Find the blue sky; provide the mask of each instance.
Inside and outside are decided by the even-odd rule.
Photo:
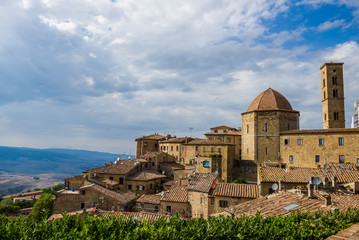
[[[245,112],[255,97],[270,86],[283,94],[291,103],[294,109],[301,112],[301,129],[322,128],[320,77],[319,67],[326,62],[344,62],[345,95],[346,99],[346,126],[350,126],[354,100],[359,98],[359,69],[357,65],[359,61],[359,1],[337,0],[268,1],[264,0],[209,0],[197,2],[186,0],[181,1],[77,0],[4,0],[0,7],[0,145],[46,148],[55,147],[85,149],[119,153],[134,153],[135,138],[156,132],[160,134],[170,133],[179,136],[189,136],[193,127],[192,136],[201,137],[211,127],[224,124],[235,127],[241,126],[241,113]]]

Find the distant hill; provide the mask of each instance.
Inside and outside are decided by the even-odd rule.
[[[29,148],[7,147],[0,147],[0,170],[8,173],[15,174],[33,175],[40,174],[51,174],[55,178],[62,179],[67,176],[77,175],[81,174],[84,170],[100,166],[111,161],[116,161],[117,157],[124,158],[134,158],[133,155],[119,155],[94,151],[63,149],[37,149]]]

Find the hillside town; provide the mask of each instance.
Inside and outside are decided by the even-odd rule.
[[[80,175],[64,179],[65,189],[58,191],[56,195],[53,214],[49,221],[62,217],[61,213],[65,211],[70,214],[85,212],[106,216],[128,216],[137,219],[156,219],[177,214],[186,219],[197,218],[209,219],[214,216],[240,216],[244,213],[251,217],[259,211],[264,216],[286,215],[298,210],[319,210],[342,211],[359,206],[359,128],[345,128],[343,63],[329,62],[320,67],[321,79],[317,80],[322,92],[323,129],[301,130],[299,124],[300,111],[294,110],[287,98],[275,90],[270,88],[258,95],[242,115],[241,127],[237,128],[224,125],[212,127],[202,138],[163,136],[156,133],[136,139],[136,159],[118,159],[103,166],[86,170]]]

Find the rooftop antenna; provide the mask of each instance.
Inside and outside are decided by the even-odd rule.
[[[194,128],[193,127],[189,127],[190,133],[190,137],[192,137],[192,132]]]
[[[325,157],[325,161],[324,168],[327,169],[329,168],[329,166],[327,162],[327,159]]]

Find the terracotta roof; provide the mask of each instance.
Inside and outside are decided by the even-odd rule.
[[[138,200],[137,198],[137,202],[142,203],[159,204],[160,204],[160,200],[162,196],[159,194],[149,194],[147,195],[146,194],[142,195]]]
[[[188,143],[188,145],[232,145],[234,144],[224,142],[220,140],[212,139],[196,139]]]
[[[224,133],[222,132],[213,133],[213,132],[206,133],[203,135],[214,135],[214,136],[218,135],[222,136],[220,135],[241,135],[241,131],[235,130],[228,130],[228,131]]]
[[[161,140],[166,138],[167,137],[156,134],[151,134],[153,135],[144,136],[136,139],[136,141],[141,140]]]
[[[161,162],[159,163],[160,167],[162,164],[162,166],[172,168],[174,170],[182,170],[186,168],[181,164],[174,162]]]
[[[141,159],[150,158],[154,157],[161,154],[163,152],[149,152],[145,154],[140,156]]]
[[[227,126],[228,125],[223,125],[219,126],[210,128],[211,130],[220,129],[235,129],[235,128]]]
[[[301,130],[292,130],[288,131],[280,132],[281,135],[286,135],[305,134],[309,134],[328,133],[357,133],[359,132],[359,128],[332,128],[328,129],[319,129]]]
[[[113,186],[114,186],[119,184],[120,183],[109,179],[96,176],[96,177],[91,178],[93,179],[88,179],[91,183],[92,181],[97,182],[101,182],[103,184],[107,184]]]
[[[187,202],[187,187],[186,187],[174,185],[166,192],[165,192],[161,199],[161,201],[172,202]]]
[[[36,195],[40,195],[44,192],[41,190],[38,191],[28,192],[27,192],[15,194],[3,196],[0,198],[5,199],[6,199],[16,196],[29,196]]]
[[[217,178],[218,175],[214,173],[209,174],[199,173],[195,173],[192,177],[190,181],[190,186],[189,184],[188,190],[203,192],[204,192],[208,193],[211,189],[214,182]]]
[[[339,209],[340,211],[344,211],[348,208],[359,208],[359,195],[346,194],[336,191],[337,192],[323,191],[314,191],[314,198],[309,198],[304,194],[299,194],[294,191],[288,191],[286,192],[282,192],[270,195],[236,205],[236,206],[228,208],[227,211],[235,214],[235,216],[240,216],[243,214],[250,216],[254,216],[260,210],[261,215],[265,217],[269,216],[290,215],[294,211],[306,211],[308,210],[312,212],[320,210],[325,211],[335,208]],[[327,206],[325,204],[325,196],[330,196],[332,204]]]
[[[216,187],[214,193],[214,195],[219,196],[235,197],[248,198],[258,198],[259,196],[259,190],[257,185],[249,184],[241,184],[223,183],[219,183]]]
[[[128,176],[126,180],[139,181],[147,181],[156,179],[167,178],[167,176],[159,173],[157,171],[148,169],[143,169],[139,171],[129,176]]]
[[[247,111],[248,112],[259,110],[293,110],[291,105],[287,99],[280,93],[270,88],[269,88],[256,97],[249,107]]]
[[[146,160],[142,159],[132,159],[128,160],[119,160],[115,162],[117,163],[106,165],[99,167],[87,170],[84,171],[84,173],[90,172],[93,173],[99,173],[118,174],[123,175],[128,173],[132,170],[138,165],[142,162],[146,162]]]
[[[178,179],[174,180],[171,180],[164,183],[163,185],[166,186],[179,185],[180,184],[180,180]]]
[[[346,240],[359,239],[359,224],[355,224],[350,227],[339,232],[335,235],[329,236],[331,237],[326,238],[326,240]]]
[[[162,218],[169,220],[170,217],[163,214],[156,213],[142,212],[124,212],[110,211],[106,211],[100,210],[98,213],[98,215],[102,216],[107,218],[111,216],[116,217],[127,219],[131,219],[130,218],[140,221],[146,220],[149,221],[154,221],[158,220]]]
[[[284,182],[299,183],[305,183],[309,182],[309,177],[320,177],[323,183],[324,177],[328,177],[329,182],[331,182],[332,176],[336,176],[338,180],[338,183],[347,183],[354,182],[358,181],[359,177],[359,172],[358,170],[359,164],[341,163],[328,163],[329,168],[312,168],[294,167],[290,167],[290,171],[286,171],[285,169],[277,167],[260,167],[259,176],[261,182],[278,182],[280,179]]]
[[[193,138],[189,137],[179,137],[181,138],[174,137],[176,138],[172,138],[165,140],[159,142],[162,143],[185,143],[186,141],[189,142],[193,140]]]
[[[96,184],[93,184],[80,188],[80,190],[86,189],[90,189],[89,188],[93,190],[101,193],[108,197],[113,199],[119,202],[120,205],[126,205],[131,202],[138,198],[137,197],[135,193],[122,189],[116,190],[116,191],[108,189]]]

